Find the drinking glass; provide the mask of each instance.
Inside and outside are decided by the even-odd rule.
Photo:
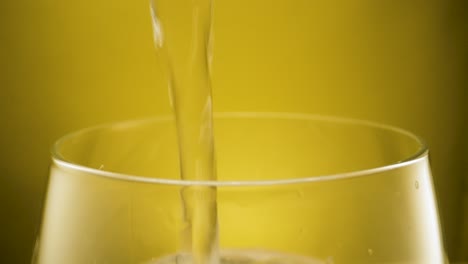
[[[322,263],[382,263],[443,264],[445,260],[428,158],[428,149],[421,139],[405,130],[372,122],[294,113],[218,113],[214,121],[218,181],[185,181],[180,179],[177,141],[175,126],[171,117],[163,117],[98,126],[70,134],[57,141],[53,148],[49,182],[41,230],[33,260],[33,264],[176,263],[185,253],[181,252],[181,233],[184,227],[181,193],[184,189],[199,186],[215,188],[217,192],[221,263],[309,264]]]

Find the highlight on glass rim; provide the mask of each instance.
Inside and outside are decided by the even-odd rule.
[[[23,16],[16,16],[21,5],[11,0],[5,0],[5,51],[7,64],[1,76],[5,78],[5,102],[0,103],[5,121],[0,168],[5,171],[0,192],[10,210],[4,214],[7,253],[1,263],[66,264],[441,264],[468,264],[468,210],[466,116],[466,52],[461,1],[421,3],[399,0],[387,3],[364,0],[313,1],[306,0],[250,1],[200,0],[84,1],[64,4],[54,0],[39,8],[40,3],[30,3]],[[24,23],[12,23],[14,17],[24,17]],[[36,29],[24,27],[34,20]]]

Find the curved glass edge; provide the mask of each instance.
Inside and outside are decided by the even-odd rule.
[[[410,157],[394,163],[379,167],[343,173],[312,176],[307,176],[281,180],[241,181],[205,181],[179,180],[159,178],[152,178],[136,175],[131,175],[120,173],[107,171],[79,165],[67,160],[59,153],[58,148],[63,142],[80,134],[103,128],[134,126],[139,123],[156,122],[166,122],[174,119],[170,115],[137,120],[109,123],[79,130],[66,135],[56,141],[51,150],[53,164],[57,166],[95,175],[118,180],[145,183],[182,186],[191,186],[195,185],[200,186],[215,187],[232,186],[258,186],[279,185],[318,182],[332,181],[359,177],[383,172],[411,165],[427,158],[429,152],[426,144],[424,140],[409,131],[393,126],[366,120],[312,114],[280,112],[223,112],[214,114],[215,118],[244,118],[283,119],[310,120],[317,120],[330,122],[349,123],[356,124],[388,130],[405,135],[420,143],[420,149]]]

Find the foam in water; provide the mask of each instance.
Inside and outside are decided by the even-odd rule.
[[[333,264],[331,260],[324,261],[302,256],[261,250],[222,250],[220,256],[219,262],[222,264]],[[190,254],[175,254],[164,257],[143,263],[144,264],[192,264]]]

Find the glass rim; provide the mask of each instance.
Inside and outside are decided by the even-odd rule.
[[[317,121],[325,121],[346,124],[352,124],[387,130],[407,136],[416,141],[419,145],[419,149],[413,154],[402,160],[377,167],[341,173],[297,177],[289,179],[263,180],[217,181],[219,180],[190,180],[159,178],[108,171],[77,164],[67,160],[59,153],[58,149],[63,142],[80,134],[110,127],[127,126],[133,126],[140,123],[153,122],[165,122],[174,120],[173,115],[164,115],[140,119],[114,122],[98,125],[78,130],[67,134],[58,139],[53,145],[51,151],[52,159],[52,163],[58,166],[98,176],[116,180],[127,181],[138,183],[145,183],[165,185],[184,186],[230,187],[233,186],[263,186],[292,184],[333,181],[337,180],[353,178],[379,173],[411,165],[420,161],[428,156],[428,146],[422,138],[407,130],[394,126],[371,121],[345,117],[330,116],[326,115],[305,113],[283,112],[214,112],[214,118],[235,118],[252,119],[256,118],[269,119],[281,119]]]

